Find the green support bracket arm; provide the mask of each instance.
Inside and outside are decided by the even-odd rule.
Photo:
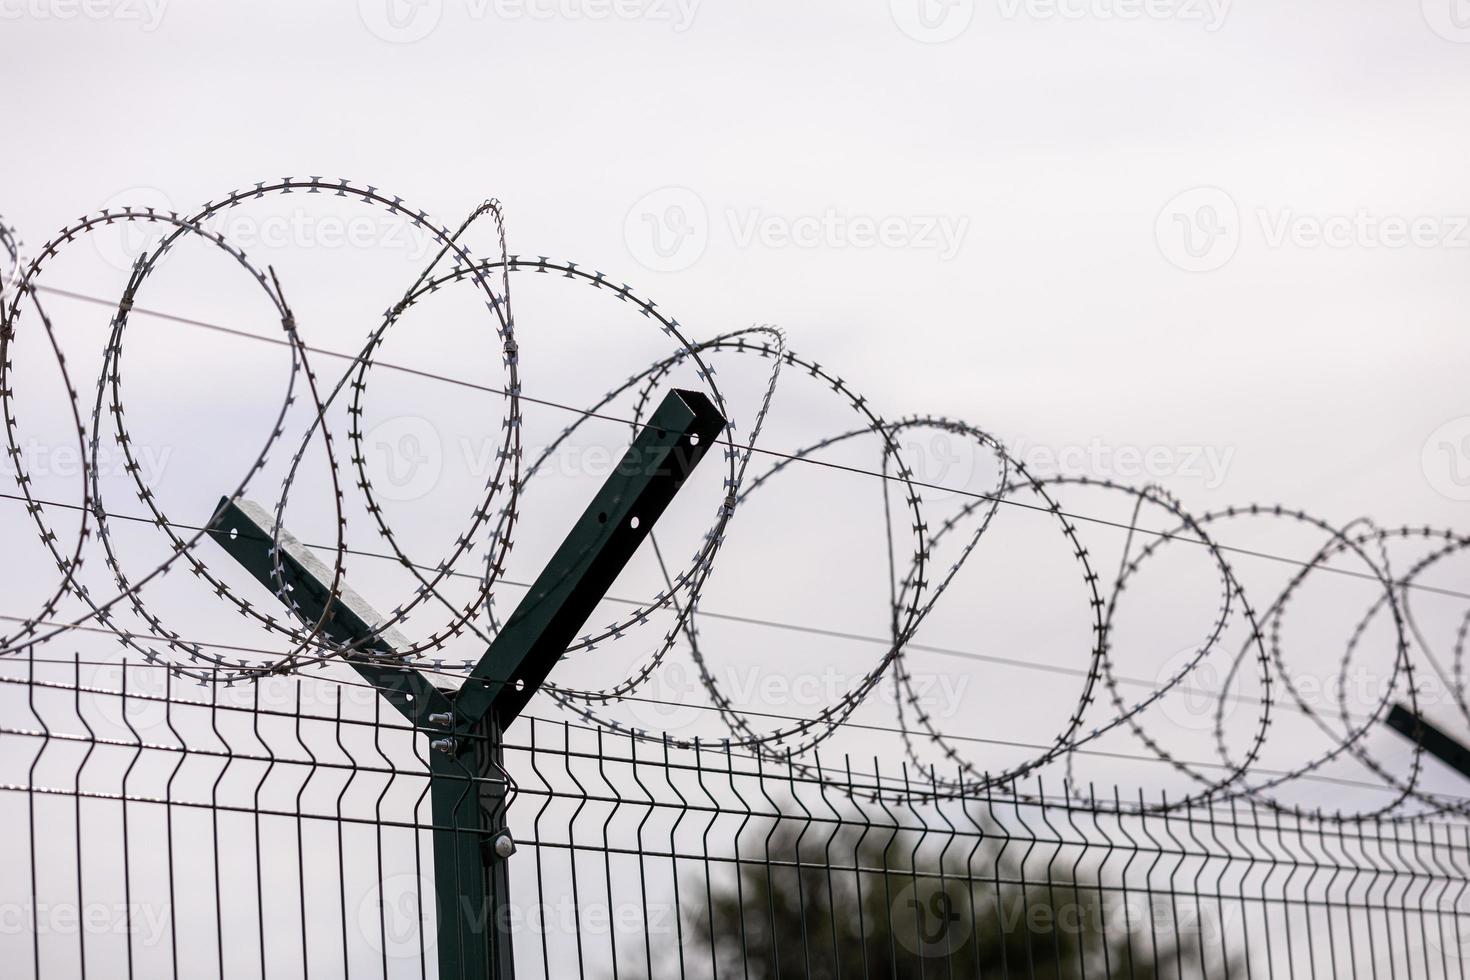
[[[1386,724],[1409,740],[1418,744],[1426,751],[1467,778],[1470,778],[1470,748],[1401,704],[1394,704],[1386,720]]]
[[[456,728],[474,726],[493,710],[498,724],[504,729],[519,715],[694,469],[716,441],[727,422],[701,392],[676,389],[668,393],[504,625],[458,692],[439,692],[397,652],[409,646],[392,628],[379,632],[384,619],[343,582],[331,596],[331,570],[283,528],[273,536],[270,513],[251,501],[223,498],[209,527],[212,537],[259,581],[273,589],[271,541],[278,538],[283,582],[298,618],[312,624],[327,616],[323,632],[343,646],[361,644],[343,657],[415,724],[452,707]],[[373,641],[362,645],[364,636],[379,633]]]
[[[415,726],[430,736],[429,773],[432,806],[440,978],[509,980],[515,974],[510,938],[499,920],[510,899],[506,859],[515,848],[503,821],[509,784],[502,757],[501,733],[522,711],[694,469],[726,428],[726,421],[702,392],[670,390],[459,689],[438,688],[402,654],[410,645],[344,582],[332,589],[332,571],[256,503],[223,498],[209,526],[211,537],[259,581],[279,594],[304,624],[322,623],[322,632],[344,648],[341,656]]]

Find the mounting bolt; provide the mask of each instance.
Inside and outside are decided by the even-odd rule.
[[[502,831],[493,838],[492,848],[496,856],[502,859],[507,859],[515,853],[517,849],[516,843],[508,831]]]
[[[450,727],[453,723],[453,714],[450,712],[439,712],[435,713],[431,713],[426,717],[429,724],[445,727]]]
[[[431,749],[447,754],[453,754],[456,747],[456,740],[453,738],[443,738],[431,740],[430,745]]]

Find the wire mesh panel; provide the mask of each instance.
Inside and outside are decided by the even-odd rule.
[[[1462,977],[1470,935],[1470,827],[1438,821],[1344,821],[1242,801],[1174,811],[1167,800],[1089,793],[1053,794],[1034,784],[946,797],[936,777],[877,760],[773,764],[722,745],[686,747],[527,718],[503,745],[511,778],[509,898],[477,911],[513,940],[517,977]],[[240,686],[184,687],[165,670],[32,660],[8,662],[0,688],[4,743],[0,755],[5,975],[19,977],[438,977],[427,768],[421,741],[368,687],[286,676]]]
[[[4,907],[18,912],[5,937],[5,959],[17,976],[217,976],[370,975],[389,963],[399,936],[380,929],[374,896],[421,868],[422,802],[426,779],[411,739],[373,692],[340,685],[277,679],[246,687],[191,691],[158,668],[90,668],[84,664],[20,663],[4,677],[3,823],[7,831]]]

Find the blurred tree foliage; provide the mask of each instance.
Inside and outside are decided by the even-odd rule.
[[[1073,878],[1076,856],[1033,853],[1028,861],[1014,853],[968,855],[969,844],[932,855],[919,835],[877,831],[840,846],[799,833],[790,822],[772,828],[758,863],[742,853],[742,863],[705,876],[687,876],[682,884],[683,969],[688,975],[755,980],[896,980],[900,978],[1026,978],[1057,980],[1231,977],[1239,966],[1220,945],[1220,930],[1188,899],[1176,907],[1164,896],[1106,891]]]

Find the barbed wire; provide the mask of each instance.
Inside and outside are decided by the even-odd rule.
[[[700,614],[702,618],[728,621],[815,636],[868,643],[888,644],[887,639],[867,634],[757,616],[711,610],[701,605]],[[1053,663],[1035,661],[929,644],[908,643],[906,649],[1030,671],[1085,678],[1086,670]],[[402,564],[398,556],[348,546],[345,550],[348,555]],[[1229,702],[1261,704],[1261,697],[1225,690],[1219,696]],[[1152,688],[1160,687],[1159,683],[1137,677],[1114,675],[1115,683]],[[468,670],[474,665],[474,660],[464,659],[455,665],[447,659],[430,661],[437,668]],[[607,594],[604,598],[607,602],[636,607],[646,606],[650,600],[639,600]],[[138,515],[109,512],[107,516],[113,520],[153,524],[153,519]],[[195,640],[200,645],[241,649],[247,652],[274,653],[267,648],[250,648]],[[79,510],[79,505],[49,499],[36,501],[46,507]],[[502,577],[500,585],[518,589],[529,589],[532,583]],[[301,541],[302,547],[316,551],[333,551],[331,546]],[[204,530],[203,526],[170,522],[176,530],[192,531]],[[111,630],[79,625],[67,627],[75,630],[111,634]],[[451,571],[448,577],[478,580],[479,576],[459,571]],[[421,571],[434,571],[433,567],[412,559],[409,564]],[[0,500],[25,501],[21,496],[0,492]],[[0,614],[0,620],[22,622],[24,617]],[[1293,703],[1278,706],[1288,710],[1300,711]],[[1357,720],[1368,719],[1369,715],[1349,713]],[[168,667],[160,663],[146,666]]]
[[[727,448],[748,448],[753,454],[883,480],[898,479],[879,471],[811,456],[797,457],[791,453],[765,446],[735,446],[727,440],[721,443]],[[209,330],[251,341],[289,346],[287,342],[210,321],[177,315],[135,304],[133,314],[144,314],[184,325]],[[374,359],[376,367],[489,394],[506,395],[506,390],[441,372],[429,371],[385,359]],[[1061,513],[1068,519],[1150,537],[1173,537],[1180,543],[1203,546],[1208,542],[1150,527],[1137,526],[1100,516],[1067,510]],[[998,500],[1005,507],[1048,513],[1046,508],[970,489],[913,479],[914,487],[982,501]],[[641,428],[646,425],[627,417],[578,407],[521,391],[521,402],[544,406],[588,418]],[[1301,558],[1220,542],[1214,545],[1223,552],[1306,568],[1310,563]],[[1470,592],[1410,580],[1394,579],[1395,586],[1414,592],[1444,596],[1470,601]],[[43,284],[35,287],[41,292],[111,307],[114,302],[74,290]],[[1378,578],[1372,574],[1322,563],[1315,571],[1377,583]],[[307,343],[307,351],[335,359],[354,360],[354,355]],[[1273,513],[1282,509],[1251,504],[1250,514]],[[1432,533],[1453,536],[1453,532],[1443,530]],[[513,266],[522,261],[516,256],[510,256]],[[487,268],[498,268],[498,264],[487,263]]]
[[[1,617],[0,655],[26,653],[78,630],[104,632],[147,663],[202,684],[238,684],[326,665],[433,611],[441,625],[394,647],[394,655],[428,672],[460,675],[471,662],[453,663],[443,650],[462,636],[488,644],[499,628],[493,599],[505,576],[527,483],[593,418],[642,428],[658,394],[675,376],[692,375],[728,421],[720,497],[697,549],[687,563],[672,563],[655,532],[648,542],[664,586],[653,599],[576,640],[567,656],[633,637],[658,614],[670,618],[657,644],[619,679],[599,689],[547,683],[550,701],[591,727],[688,747],[697,741],[628,724],[607,709],[622,701],[665,702],[645,690],[677,649],[687,652],[732,745],[810,776],[819,769],[808,761],[839,729],[861,726],[852,717],[885,680],[892,684],[898,734],[911,760],[932,774],[922,796],[961,795],[990,787],[1010,787],[1052,765],[1064,767],[1068,789],[1077,787],[1075,760],[1105,735],[1123,729],[1195,786],[1167,807],[1213,806],[1239,799],[1287,808],[1278,791],[1344,758],[1354,759],[1392,792],[1391,801],[1334,819],[1383,819],[1414,803],[1422,813],[1470,815],[1470,803],[1423,791],[1421,747],[1396,771],[1368,750],[1367,738],[1396,701],[1417,709],[1416,660],[1431,666],[1468,723],[1464,664],[1470,609],[1460,618],[1445,668],[1409,605],[1410,593],[1470,594],[1420,580],[1466,548],[1470,538],[1444,528],[1381,528],[1361,519],[1339,527],[1301,510],[1255,505],[1194,514],[1165,489],[1084,477],[1036,475],[994,435],[961,420],[926,414],[887,419],[835,371],[790,349],[781,330],[763,324],[698,340],[630,286],[572,262],[511,254],[499,202],[486,200],[452,230],[378,188],[345,180],[287,177],[232,192],[188,215],[145,208],[111,208],[68,224],[27,262],[15,231],[0,218],[0,407],[19,498],[58,575],[32,614]],[[228,497],[257,494],[271,455],[287,452],[284,474],[273,497],[272,593],[291,615],[283,617],[240,594],[201,557],[205,528],[169,519],[143,472],[125,410],[123,359],[138,296],[167,253],[193,239],[223,252],[263,292],[281,326],[280,338],[217,328],[286,347],[291,357],[271,429]],[[795,465],[815,465],[881,477],[889,585],[889,634],[871,667],[810,718],[741,708],[711,666],[699,606],[735,513]],[[1079,693],[1050,741],[1018,744],[1036,752],[1013,766],[992,770],[956,746],[977,736],[950,736],[926,708],[907,660],[914,638],[992,529],[1002,506],[1040,513],[1055,525],[1075,566],[1090,633]],[[363,425],[373,371],[388,335],[417,303],[442,289],[467,289],[479,298],[498,349],[498,384],[464,383],[502,397],[494,465],[452,545],[435,561],[403,548],[366,464]],[[210,223],[227,209],[288,194],[324,195],[385,212],[432,240],[434,255],[352,354],[306,344],[275,269],[258,265]],[[512,281],[524,273],[584,286],[627,305],[656,327],[670,352],[581,408],[522,394]],[[309,459],[324,461],[334,517],[330,594],[342,596],[348,571],[348,490],[355,491],[387,553],[414,582],[371,633],[348,645],[326,637],[326,614],[306,615],[291,594],[282,565],[283,516]],[[1173,672],[1130,701],[1116,663],[1125,589],[1176,542],[1203,548],[1219,591],[1214,611]],[[110,320],[91,406],[84,406],[43,293],[97,299],[41,283],[43,272],[73,243],[118,223],[154,228],[158,237],[133,263]],[[37,495],[20,442],[14,352],[20,337],[43,336],[66,392],[82,468],[77,503]],[[1335,718],[1304,697],[1287,658],[1283,624],[1306,582],[1321,571],[1372,582],[1375,594],[1354,624],[1338,664]],[[185,639],[143,595],[175,567],[287,649]],[[1148,711],[1182,689],[1206,662],[1228,664],[1215,700],[1212,733],[1218,762],[1185,759],[1147,727]],[[854,426],[789,452],[759,446],[777,391],[789,384],[811,384],[857,418]],[[994,485],[980,492],[920,480],[899,442],[925,430],[961,440],[995,465]],[[1231,546],[1215,538],[1218,524],[1260,518],[1308,532],[1322,543],[1309,559],[1297,559]],[[1283,689],[1291,707],[1327,736],[1329,747],[1285,768],[1260,764]],[[1383,623],[1392,635],[1391,670],[1370,710],[1353,712],[1346,693],[1349,670]],[[742,358],[765,361],[763,385],[743,431],[715,379],[717,360]],[[169,556],[140,575],[126,572],[113,521],[146,521],[164,536]],[[131,493],[146,514],[125,518],[104,504],[100,460],[104,430],[122,455]],[[1239,553],[1292,564],[1290,579],[1265,605],[1253,602],[1230,558]],[[556,438],[528,462],[522,440],[522,402],[552,405],[575,413]],[[1231,746],[1225,723],[1227,705],[1241,702],[1237,681],[1248,668],[1255,677],[1257,711],[1244,747]],[[1084,522],[1117,527],[1125,536],[1117,571],[1108,575],[1078,528]],[[1126,502],[1127,522],[1071,512],[1060,500],[1072,488]],[[870,470],[817,457],[836,446],[874,441],[878,464]],[[113,584],[98,594],[79,577],[94,539]],[[494,227],[495,258],[477,259],[467,242],[487,217]],[[1428,548],[1395,578],[1389,549],[1404,543]],[[74,538],[63,535],[47,508],[80,511]],[[946,517],[925,490],[952,492],[963,502]],[[477,582],[469,598],[452,599],[443,588],[452,577]],[[324,377],[313,364],[320,358],[346,359],[346,370]],[[307,406],[298,439],[288,439],[288,423]],[[471,576],[461,568],[477,555],[483,569]],[[82,612],[62,614],[68,600],[80,600]],[[757,472],[750,464],[758,453],[771,464]],[[348,467],[338,456],[344,425]],[[123,626],[123,609],[144,625]]]

